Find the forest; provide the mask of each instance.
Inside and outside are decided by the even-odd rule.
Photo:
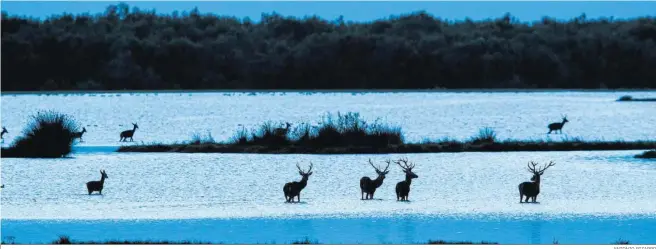
[[[494,19],[475,21],[468,19],[460,21],[445,20],[421,11],[364,22],[350,22],[343,19],[327,20],[315,16],[287,17],[275,13],[263,14],[261,21],[201,13],[198,9],[177,13],[163,14],[119,4],[108,6],[103,14],[64,14],[38,19],[2,12],[1,91],[99,90],[227,89],[443,89],[506,88],[541,89],[549,88],[578,89],[656,88],[656,17],[616,20],[611,17],[591,20],[583,14],[568,20],[557,20],[547,17],[535,22],[522,22],[509,14]]]

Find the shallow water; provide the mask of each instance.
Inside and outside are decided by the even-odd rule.
[[[504,138],[516,139],[579,137],[586,139],[626,140],[653,139],[656,134],[656,103],[642,102],[620,103],[613,100],[626,93],[553,92],[549,93],[390,93],[361,94],[339,93],[316,94],[278,93],[274,94],[206,93],[52,95],[2,95],[2,122],[9,130],[4,147],[17,135],[35,109],[50,107],[72,114],[89,130],[70,159],[32,159],[2,158],[1,181],[5,186],[0,192],[3,240],[13,239],[16,243],[47,243],[64,234],[76,240],[138,239],[147,240],[192,240],[229,243],[286,243],[307,238],[323,243],[423,243],[430,239],[479,241],[483,240],[508,244],[551,244],[554,238],[563,244],[607,244],[621,238],[636,243],[656,243],[656,165],[655,161],[632,158],[641,151],[462,153],[371,155],[296,155],[144,153],[115,153],[119,132],[136,120],[140,127],[135,136],[136,142],[160,142],[188,140],[192,132],[209,129],[217,140],[228,139],[239,126],[252,127],[264,121],[316,121],[327,111],[359,111],[368,121],[379,117],[402,126],[409,141],[448,136],[463,139],[473,135],[481,126],[491,126]],[[359,178],[375,174],[366,161],[370,158],[380,165],[387,158],[397,159],[406,156],[417,165],[409,202],[395,201],[394,185],[404,177],[397,165],[391,165],[388,176],[372,201],[360,201]],[[529,159],[544,163],[552,159],[556,164],[543,175],[539,204],[519,204],[517,185],[532,176],[524,169]],[[312,161],[315,170],[302,194],[300,204],[285,204],[282,189],[284,183],[301,179],[295,166],[296,161],[305,167]],[[85,182],[99,179],[101,167],[108,174],[103,195],[86,195]],[[561,113],[567,113],[569,121],[562,135],[545,135],[546,123],[558,121]],[[656,97],[654,92],[632,92],[633,97]]]
[[[136,143],[188,141],[194,133],[211,133],[215,139],[221,141],[229,139],[241,128],[254,128],[266,121],[299,123],[306,122],[316,124],[324,114],[351,111],[359,112],[364,119],[371,122],[379,118],[384,122],[401,126],[408,141],[420,141],[426,138],[436,139],[446,137],[465,139],[476,134],[481,127],[491,127],[495,129],[500,139],[551,139],[558,140],[564,137],[579,137],[584,139],[627,140],[653,139],[656,135],[656,102],[615,102],[620,95],[631,95],[637,98],[656,98],[656,91],[629,92],[438,92],[360,93],[248,93],[197,92],[191,93],[111,93],[39,95],[2,94],[2,124],[11,132],[5,135],[6,144],[10,144],[25,126],[30,116],[40,109],[54,109],[74,116],[88,131],[84,136],[82,146],[117,145],[120,131],[133,128],[131,123],[136,122],[139,126],[134,137]],[[547,135],[547,124],[561,121],[561,114],[566,114],[570,122],[565,125],[562,135]]]

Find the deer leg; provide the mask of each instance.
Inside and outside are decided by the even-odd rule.
[[[529,196],[526,196],[525,201],[526,202],[528,202],[529,198]]]
[[[522,203],[523,196],[520,192],[520,203]]]

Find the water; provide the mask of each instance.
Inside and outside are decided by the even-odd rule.
[[[119,132],[135,121],[140,125],[134,140],[140,142],[188,141],[191,133],[208,129],[217,140],[228,139],[239,126],[252,127],[266,120],[301,122],[316,121],[327,111],[358,111],[368,120],[379,118],[402,126],[408,140],[419,141],[424,137],[437,138],[446,136],[463,139],[473,135],[482,125],[496,128],[500,137],[516,139],[578,137],[586,139],[653,139],[655,134],[656,103],[642,102],[618,103],[613,100],[626,93],[553,92],[549,93],[387,93],[365,94],[337,93],[308,95],[292,93],[258,94],[225,93],[113,94],[55,95],[2,95],[2,124],[8,128],[5,146],[16,136],[35,109],[56,109],[74,115],[89,131],[70,159],[2,159],[1,180],[5,187],[0,192],[3,239],[23,243],[48,243],[63,234],[77,240],[137,239],[146,240],[190,240],[230,243],[286,243],[307,238],[323,243],[424,243],[430,239],[478,241],[484,240],[506,244],[550,244],[555,239],[564,244],[607,244],[621,238],[636,243],[655,243],[656,223],[656,162],[632,158],[642,151],[456,153],[389,155],[274,155],[240,154],[114,153]],[[387,158],[397,159],[403,155],[417,164],[409,202],[395,201],[394,185],[404,177],[398,166],[392,165],[388,176],[372,201],[360,201],[359,178],[375,174],[366,161],[370,158],[379,164]],[[519,204],[517,185],[531,177],[524,167],[529,159],[543,163],[552,160],[557,163],[543,175],[539,204]],[[282,191],[283,183],[300,180],[295,165],[297,161],[305,168],[312,161],[315,170],[298,204],[285,204]],[[108,175],[102,196],[86,194],[85,182],[100,178],[99,169],[105,169]],[[558,121],[561,113],[567,113],[569,121],[562,135],[546,135],[546,123]],[[633,97],[656,97],[654,92],[633,92]]]
[[[139,127],[134,136],[136,143],[188,141],[193,133],[211,133],[217,141],[227,140],[243,127],[254,128],[266,121],[299,123],[304,122],[317,123],[326,112],[358,111],[369,122],[379,118],[384,122],[401,126],[408,141],[420,141],[425,138],[444,138],[466,139],[477,133],[480,128],[487,126],[495,129],[500,139],[559,139],[563,137],[579,137],[584,139],[627,140],[653,139],[656,135],[656,102],[615,102],[620,95],[631,95],[637,98],[656,98],[656,91],[639,92],[522,92],[482,93],[478,92],[460,93],[445,92],[431,93],[422,92],[408,93],[222,93],[142,93],[31,95],[2,95],[2,125],[7,127],[10,133],[5,135],[6,144],[10,143],[18,135],[33,114],[40,109],[54,109],[74,116],[88,131],[84,136],[83,146],[118,145],[119,132],[132,128],[131,123],[137,123]],[[567,115],[569,121],[563,129],[563,135],[546,135],[548,123],[561,122],[561,115]]]

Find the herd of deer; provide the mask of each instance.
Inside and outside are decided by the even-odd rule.
[[[527,170],[534,175],[529,181],[520,183],[518,186],[520,198],[520,203],[524,202],[528,203],[530,198],[536,204],[536,199],[540,191],[540,178],[544,173],[546,169],[555,165],[555,163],[550,162],[543,167],[536,169],[537,163],[530,161]],[[369,177],[365,176],[360,179],[361,200],[369,200],[373,199],[376,189],[382,185],[392,161],[388,159],[385,169],[381,170],[382,167],[376,167],[370,158],[369,163],[374,169],[378,176],[373,180]],[[310,176],[314,173],[312,171],[313,165],[311,162],[307,171],[302,170],[298,162],[296,165],[302,178],[300,181],[295,181],[284,184],[283,191],[286,202],[291,203],[296,198],[296,202],[300,202],[301,191],[306,187]],[[393,162],[400,166],[405,175],[405,180],[397,183],[395,189],[397,201],[408,201],[412,179],[419,177],[411,170],[416,166],[412,163],[408,163],[408,159],[400,159]],[[86,183],[88,194],[96,191],[102,194],[104,182],[108,177],[104,170],[100,170],[101,178],[99,181],[90,181]]]
[[[128,137],[133,142],[133,136],[137,128],[139,128],[136,123],[132,123],[133,129],[129,130],[125,130],[120,133],[120,142],[127,142]],[[562,135],[562,129],[565,123],[569,122],[564,115],[561,122],[552,123],[548,125],[549,132],[546,134],[550,134],[553,130],[556,134],[559,130]],[[277,128],[273,130],[276,135],[283,135],[287,134],[292,124],[286,121],[284,128]],[[74,139],[78,139],[83,142],[82,138],[83,134],[88,131],[84,128],[79,132],[73,132],[71,136]],[[7,129],[3,125],[0,135],[0,139],[4,140],[4,134],[8,133]]]
[[[130,141],[133,141],[133,136],[137,128],[139,128],[137,124],[136,123],[132,123],[133,125],[133,129],[129,130],[125,130],[120,133],[120,140],[118,141],[127,141],[127,137],[128,139],[129,137]],[[71,138],[74,139],[78,139],[82,142],[83,142],[82,138],[83,134],[87,131],[85,127],[83,127],[83,129],[79,132],[72,132],[71,134]],[[2,127],[2,131],[0,134],[0,139],[4,140],[4,134],[8,133],[7,129],[4,127]]]

